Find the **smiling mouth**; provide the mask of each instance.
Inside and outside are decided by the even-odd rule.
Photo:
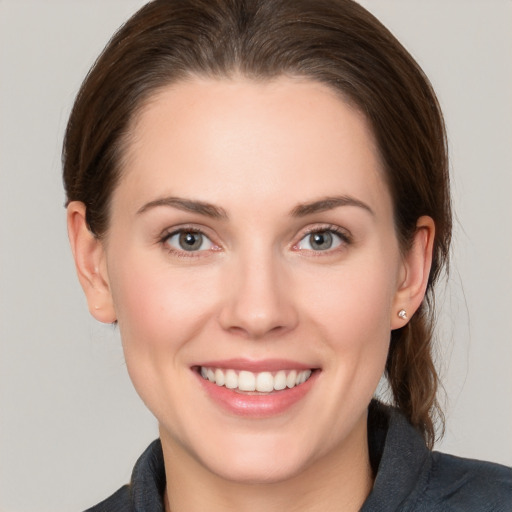
[[[220,387],[224,387],[240,393],[269,393],[297,387],[306,382],[311,376],[314,371],[313,369],[301,370],[280,370],[276,372],[265,371],[256,373],[250,371],[208,367],[200,366],[198,370],[203,379],[210,381]]]

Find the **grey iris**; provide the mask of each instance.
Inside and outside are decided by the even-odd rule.
[[[195,232],[182,232],[179,237],[179,244],[182,249],[186,251],[191,251],[198,250],[201,246],[203,241],[203,237],[201,233]]]
[[[326,230],[321,232],[317,232],[310,235],[310,244],[312,249],[320,251],[330,249],[332,245],[333,239],[332,234]]]

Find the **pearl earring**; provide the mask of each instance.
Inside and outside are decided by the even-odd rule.
[[[397,314],[399,318],[403,319],[401,320],[406,320],[408,318],[406,310],[402,309],[397,313]]]

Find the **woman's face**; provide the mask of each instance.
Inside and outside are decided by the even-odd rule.
[[[239,78],[230,80],[197,79],[167,87],[149,102],[135,122],[126,155],[123,176],[112,198],[110,227],[105,244],[105,274],[121,333],[128,370],[138,393],[159,421],[164,450],[179,460],[229,479],[248,482],[279,481],[299,473],[335,453],[352,453],[355,439],[366,443],[366,409],[383,372],[392,328],[398,327],[406,265],[400,254],[393,223],[392,204],[372,135],[364,117],[323,84],[285,77],[265,83]]]

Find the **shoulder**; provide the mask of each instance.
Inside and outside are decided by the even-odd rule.
[[[125,485],[116,492],[111,496],[100,503],[86,510],[85,512],[126,512],[131,510],[130,497],[130,493],[129,486]]]
[[[162,498],[165,487],[165,472],[162,449],[160,440],[156,440],[147,448],[137,461],[133,470],[131,481],[129,484],[122,487],[110,497],[85,512],[163,512],[164,508]]]
[[[374,487],[360,512],[512,512],[512,468],[493,463],[467,459],[431,451],[427,447],[420,433],[411,425],[400,411],[373,401],[369,410],[368,433],[370,457],[375,475]]]
[[[512,508],[512,468],[494,463],[462,458],[433,451],[431,455],[431,464],[426,487],[423,497],[419,501],[425,501],[430,504],[428,509],[450,512],[462,511],[467,512],[510,512]]]

